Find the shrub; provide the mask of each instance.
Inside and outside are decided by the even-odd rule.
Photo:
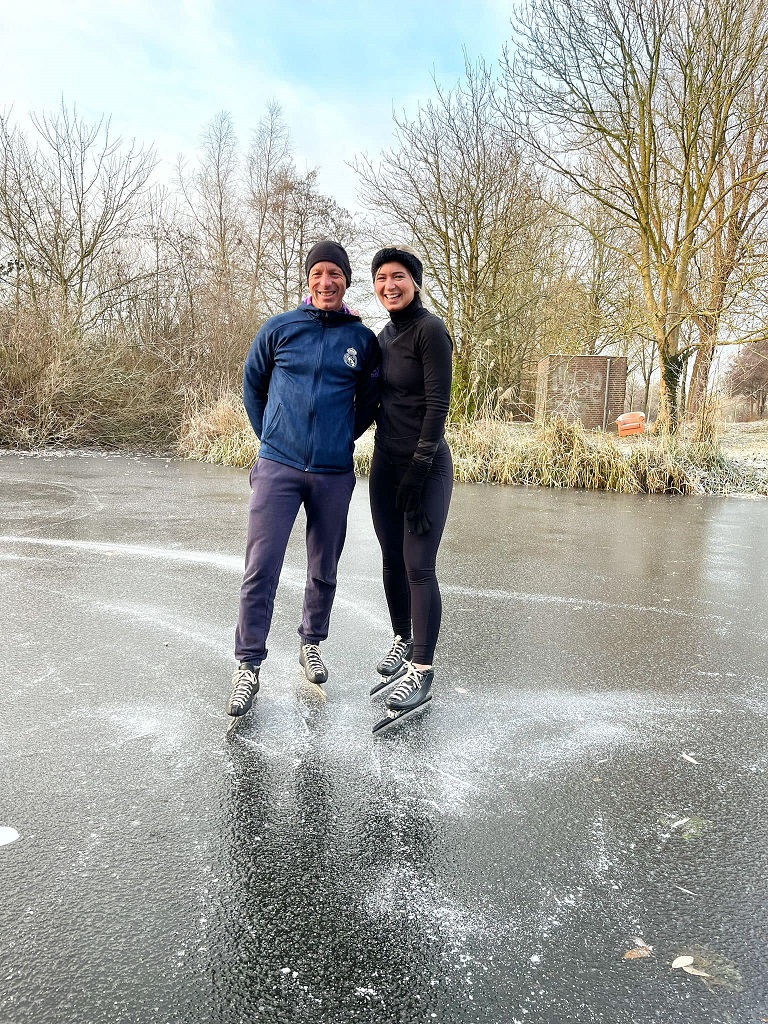
[[[137,450],[174,451],[184,405],[184,394],[173,374],[155,356],[125,344],[115,345],[72,339],[52,322],[21,315],[9,324],[0,324],[0,446],[26,448],[57,444],[73,446],[100,446]]]
[[[206,398],[205,393],[188,393],[177,450],[182,457],[231,466],[251,466],[258,456],[259,444],[250,425],[241,398],[230,393]]]

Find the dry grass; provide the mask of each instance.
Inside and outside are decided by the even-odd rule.
[[[253,464],[258,456],[259,444],[251,428],[241,398],[231,394],[222,394],[212,399],[196,394],[188,398],[181,429],[178,450],[181,457],[231,466],[248,466]]]
[[[92,349],[81,347],[68,351],[62,345],[34,364],[20,364],[0,359],[0,446],[24,449],[54,445],[104,447],[118,449],[169,451],[174,450],[184,403],[183,393],[150,355],[127,349]]]
[[[453,426],[449,429],[447,438],[454,454],[456,480],[509,484],[522,484],[590,489],[607,489],[631,492],[638,489],[621,451],[609,435],[586,431],[561,419],[553,419],[541,427],[522,429],[511,424],[488,422]]]
[[[768,481],[762,476],[743,469],[726,457],[718,445],[647,435],[622,439],[554,418],[541,427],[489,420],[448,425],[446,435],[453,454],[456,481],[612,490],[627,493],[691,494],[745,491],[768,493]],[[212,401],[189,404],[182,429],[180,448],[182,456],[238,466],[250,466],[258,454],[258,443],[251,432],[241,400],[226,394]],[[373,452],[373,431],[361,437],[355,448],[355,469],[360,476],[369,474]]]
[[[232,466],[250,466],[260,450],[239,395],[202,388],[192,375],[175,373],[150,354],[125,346],[75,344],[53,326],[16,318],[12,325],[0,322],[0,446],[27,449],[49,445],[90,446],[177,454],[183,457]],[[447,433],[458,481],[612,490],[628,493],[725,493],[743,491],[768,495],[768,470],[743,466],[726,456],[715,439],[715,423],[709,419],[675,438],[647,435],[622,439],[554,418],[541,427],[490,419],[448,424]],[[370,431],[356,444],[355,469],[362,476],[370,471],[374,437]]]
[[[200,392],[200,380],[211,377],[191,359],[174,359],[141,347],[129,336],[92,333],[86,336],[62,316],[60,309],[38,310],[0,308],[0,447],[27,449],[50,446],[97,447],[159,453],[177,453],[181,426],[190,403],[187,396]],[[226,424],[222,424],[222,438],[226,432]]]
[[[355,472],[361,476],[367,476],[370,472],[373,453],[374,441],[373,443],[374,436],[373,429],[369,429],[355,444]]]
[[[700,493],[702,489],[699,485],[700,476],[693,447],[664,437],[654,439],[646,439],[629,453],[628,463],[632,470],[641,491],[646,493],[677,494],[685,494]],[[710,463],[711,449],[704,451],[706,465]]]

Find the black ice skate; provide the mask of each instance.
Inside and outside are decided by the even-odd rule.
[[[401,678],[407,670],[407,664],[413,653],[413,639],[406,640],[395,634],[392,645],[387,655],[378,663],[377,668],[380,678],[370,690],[370,696],[375,695]]]
[[[431,690],[434,673],[432,668],[422,671],[417,670],[411,663],[407,662],[406,672],[396,688],[387,700],[387,715],[373,727],[373,736],[380,735],[402,721],[423,710],[432,701]]]
[[[227,705],[227,714],[235,718],[245,715],[252,705],[254,698],[259,690],[259,667],[247,662],[240,662],[232,680],[233,689]]]
[[[302,640],[300,645],[299,658],[299,663],[304,669],[305,675],[309,682],[320,685],[326,682],[328,677],[328,673],[321,656],[319,644],[306,643]]]

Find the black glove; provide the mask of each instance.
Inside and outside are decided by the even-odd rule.
[[[408,525],[409,533],[415,534],[421,536],[427,533],[431,527],[431,520],[420,503],[415,510],[406,514]]]
[[[397,490],[395,501],[396,509],[407,514],[414,512],[420,505],[420,498],[423,485],[430,468],[430,464],[413,459],[405,472]]]

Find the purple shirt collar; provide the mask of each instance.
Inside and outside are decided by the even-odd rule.
[[[349,315],[359,316],[358,312],[350,307],[348,307],[346,303],[342,302],[341,311]],[[310,294],[303,299],[303,304],[313,306]]]

